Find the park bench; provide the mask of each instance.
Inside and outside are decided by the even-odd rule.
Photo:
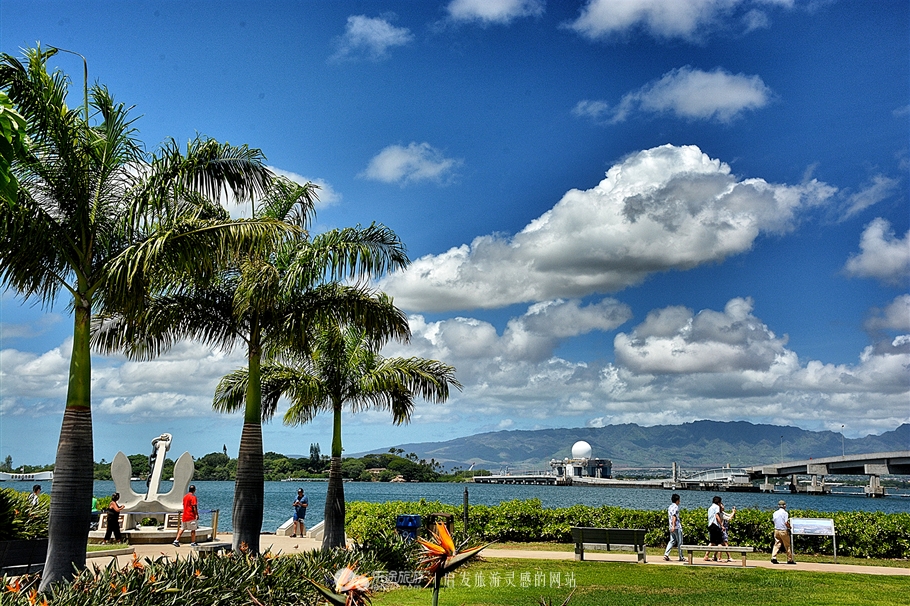
[[[232,544],[225,542],[211,542],[209,543],[204,543],[193,547],[194,551],[205,553],[220,553],[232,551]]]
[[[740,553],[742,557],[742,566],[746,567],[747,558],[746,554],[754,551],[754,548],[750,546],[719,546],[697,545],[687,545],[685,544],[681,546],[683,551],[687,552],[688,556],[688,564],[693,564],[693,553],[696,551],[715,552],[715,551],[723,553],[729,552],[732,553]]]
[[[646,564],[645,537],[646,531],[642,529],[626,529],[582,527],[571,527],[572,537],[575,544],[575,559],[583,562],[585,545],[595,549],[610,551],[616,548],[631,549],[637,554],[637,562]]]
[[[31,540],[18,540],[0,541],[0,572],[11,575],[26,574],[43,570],[48,548],[48,539],[33,539]]]

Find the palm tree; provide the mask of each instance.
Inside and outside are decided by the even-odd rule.
[[[83,114],[65,105],[69,80],[62,72],[47,73],[47,59],[55,53],[38,48],[25,51],[24,63],[6,54],[0,55],[0,85],[27,123],[28,147],[16,154],[11,170],[20,184],[15,197],[4,194],[0,209],[0,284],[49,308],[63,295],[69,294],[74,319],[73,342],[67,396],[56,459],[49,524],[49,549],[41,586],[72,577],[75,567],[84,568],[93,481],[90,328],[93,312],[111,306],[128,309],[135,305],[144,289],[162,285],[159,270],[165,266],[172,275],[209,275],[244,245],[260,245],[287,228],[282,224],[263,221],[231,222],[221,208],[205,201],[228,191],[243,200],[263,190],[269,176],[260,151],[199,138],[189,144],[184,154],[172,140],[154,155],[145,154],[124,104],[116,104],[106,88],[94,85]],[[89,105],[95,113],[89,122]]]
[[[259,378],[262,359],[277,356],[287,347],[306,351],[313,324],[328,321],[353,321],[365,324],[387,337],[406,335],[407,324],[403,317],[397,324],[385,322],[385,308],[378,307],[370,295],[356,286],[344,286],[330,280],[377,275],[408,264],[405,248],[390,229],[378,225],[334,230],[309,238],[304,229],[315,211],[316,186],[275,179],[253,215],[286,221],[300,228],[300,232],[273,246],[251,252],[209,284],[189,283],[170,287],[170,292],[151,298],[142,317],[128,322],[121,318],[109,318],[95,330],[95,343],[102,351],[125,350],[130,357],[144,359],[156,356],[179,339],[193,339],[228,350],[240,341],[246,346],[249,381],[236,409],[245,411],[238,458],[232,516],[234,548],[258,553],[264,506],[264,485],[261,388]]]
[[[347,405],[353,414],[370,408],[390,411],[395,425],[409,422],[414,409],[415,398],[423,398],[435,402],[443,402],[448,398],[450,386],[460,389],[461,385],[455,378],[455,368],[437,361],[419,358],[384,357],[378,352],[389,338],[356,325],[323,324],[314,335],[309,355],[299,355],[289,363],[272,362],[264,364],[261,370],[263,418],[268,420],[275,414],[280,396],[286,396],[292,403],[284,418],[286,425],[299,425],[310,421],[320,412],[331,411],[333,418],[333,434],[329,480],[326,499],[323,550],[344,545],[345,502],[341,472],[342,440],[341,432],[343,408]],[[216,405],[227,410],[238,407],[251,375],[243,369],[223,378],[216,393]],[[375,298],[378,304],[385,307],[391,322],[401,313],[384,293],[379,293]]]

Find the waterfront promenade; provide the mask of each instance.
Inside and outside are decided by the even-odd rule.
[[[800,562],[795,566],[773,565],[768,554],[750,554],[747,567],[758,568],[772,568],[784,571],[803,571],[879,575],[910,576],[910,568],[807,562]],[[181,558],[192,557],[196,554],[190,546],[184,545],[178,548],[170,544],[132,545],[127,552],[116,556],[119,566],[125,566],[133,560],[133,549],[140,559],[147,557],[154,559],[163,556],[170,558]],[[573,551],[543,551],[497,548],[493,545],[484,550],[482,556],[489,559],[502,558],[537,560],[574,560]],[[270,549],[273,553],[292,554],[320,548],[321,542],[314,539],[289,537],[274,535],[262,535],[260,541],[261,550]],[[592,550],[585,553],[586,561],[635,563],[636,555],[631,552],[599,552]],[[694,567],[708,566],[742,568],[738,558],[733,563],[704,562],[697,558]],[[650,555],[647,565],[668,566],[689,566],[679,562],[665,562],[660,555]],[[102,555],[94,552],[87,563],[102,566],[108,564],[113,556],[109,554]],[[219,533],[218,542],[232,542],[231,534]]]

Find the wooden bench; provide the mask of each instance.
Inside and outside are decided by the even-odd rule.
[[[718,546],[696,545],[687,545],[685,544],[680,547],[688,553],[688,564],[693,565],[693,554],[695,551],[716,552],[724,553],[728,552],[733,553],[740,553],[742,557],[742,566],[746,568],[747,553],[754,552],[754,548],[749,546]]]
[[[626,529],[582,527],[571,527],[573,541],[575,542],[575,560],[584,561],[584,551],[586,543],[596,549],[603,549],[609,551],[615,548],[630,548],[636,552],[638,563],[646,563],[645,538],[646,531],[642,529]]]
[[[0,541],[0,572],[12,575],[26,574],[43,570],[48,551],[48,539],[35,539],[33,540],[18,540]]]
[[[205,553],[223,553],[232,551],[232,544],[226,542],[210,543],[206,543],[199,545],[193,547],[194,551]]]

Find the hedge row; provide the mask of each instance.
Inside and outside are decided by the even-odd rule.
[[[32,505],[29,500],[30,492],[22,492],[9,488],[0,488],[0,540],[27,539],[44,538],[48,537],[48,519],[50,503],[50,496],[46,494],[40,494],[37,505]]]
[[[360,541],[368,539],[375,534],[395,527],[397,515],[416,514],[425,517],[433,513],[454,514],[456,530],[483,541],[522,542],[537,541],[571,543],[571,526],[581,526],[647,529],[646,541],[649,546],[665,545],[668,539],[666,511],[634,510],[608,506],[595,507],[579,505],[564,508],[544,508],[539,499],[507,501],[494,506],[474,505],[469,507],[469,520],[467,528],[462,527],[463,508],[434,501],[370,503],[364,502],[349,502],[346,507],[346,528],[349,535]],[[860,557],[888,559],[910,559],[910,513],[848,512],[821,512],[810,510],[790,509],[791,517],[833,518],[837,535],[838,554]],[[730,525],[730,545],[753,546],[758,551],[769,552],[773,543],[773,526],[770,512],[756,509],[739,509]],[[707,508],[681,510],[685,543],[707,544]],[[799,553],[833,554],[832,537],[797,536],[794,547]]]

